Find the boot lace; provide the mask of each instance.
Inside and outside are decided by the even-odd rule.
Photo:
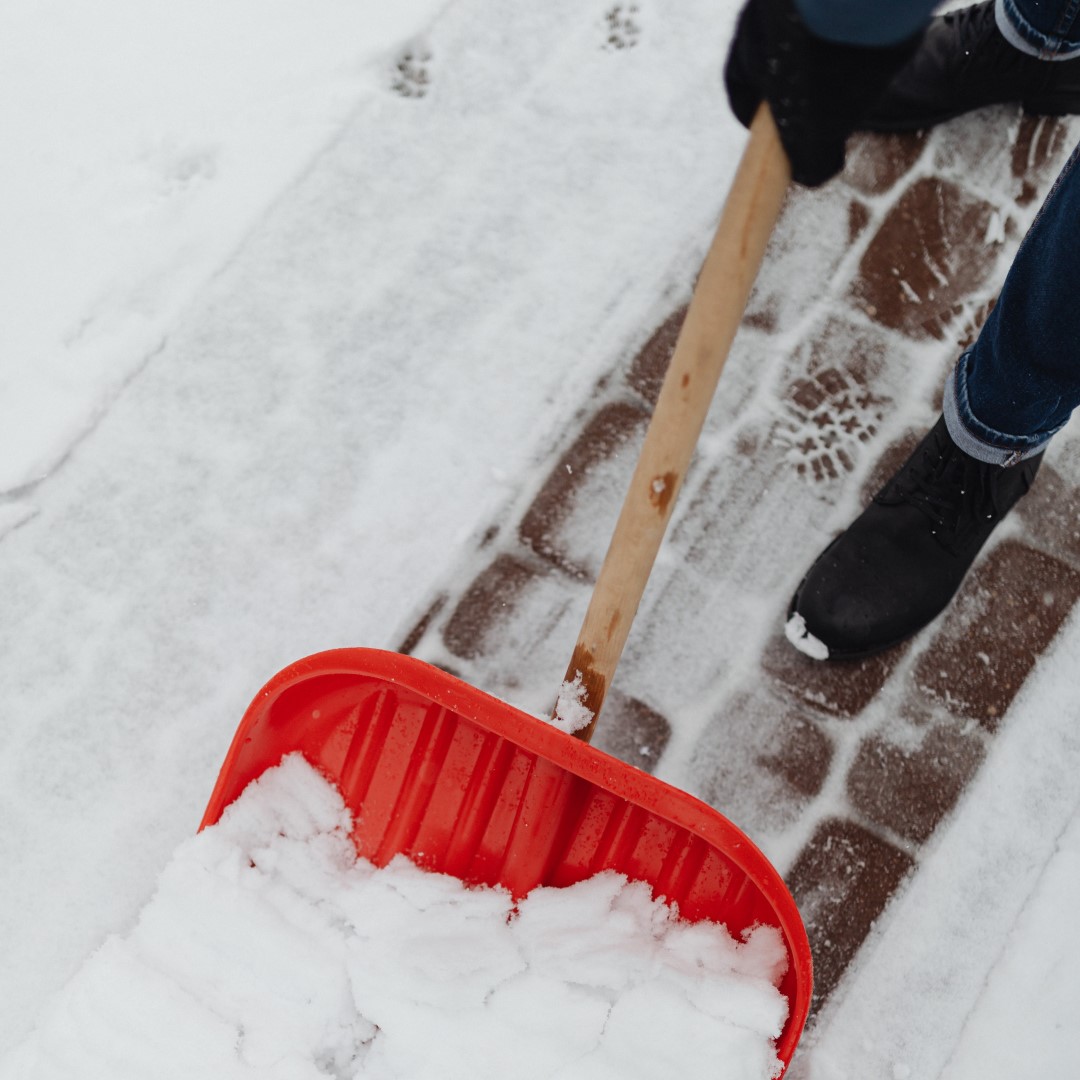
[[[987,48],[987,40],[998,35],[993,2],[971,5],[943,15],[944,24],[955,27],[957,40],[967,59],[963,66],[967,68],[978,67],[988,68],[999,76],[1006,75],[1019,68],[1028,66],[1029,57],[1022,51],[1001,40],[999,48]]]
[[[1000,468],[977,461],[953,446],[932,446],[923,447],[921,467],[914,469],[905,477],[897,478],[896,490],[889,493],[891,499],[906,502],[920,510],[931,522],[932,532],[943,546],[955,553],[964,546],[969,538],[1001,515],[994,477]]]

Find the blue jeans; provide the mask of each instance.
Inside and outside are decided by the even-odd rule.
[[[1080,276],[1080,146],[1067,162],[1017,253],[997,301],[975,344],[961,356],[945,388],[945,417],[952,439],[973,457],[996,464],[1012,464],[1043,449],[1080,403],[1080,298],[1076,285]]]
[[[1080,146],[1063,169],[1016,255],[996,304],[973,347],[963,354],[948,381],[944,402],[945,419],[954,442],[973,457],[996,465],[1011,464],[1041,451],[1080,403],[1080,218]],[[1080,56],[1080,0],[996,0],[999,27],[1010,41],[1043,58]]]
[[[1080,0],[995,0],[995,13],[999,29],[1010,43],[1023,50],[1044,59],[1071,59],[1080,55]]]

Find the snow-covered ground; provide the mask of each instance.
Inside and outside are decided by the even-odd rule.
[[[722,1080],[771,1080],[781,1068],[773,1044],[787,1014],[787,1002],[774,985],[789,963],[782,937],[775,928],[758,926],[737,942],[720,925],[679,921],[644,885],[608,871],[567,888],[538,888],[518,903],[503,889],[467,888],[457,878],[422,871],[400,856],[381,870],[355,857],[351,819],[338,792],[298,755],[291,755],[248,788],[219,822],[179,847],[131,935],[109,939],[46,1013],[43,1025],[9,1063],[19,1075],[141,1077],[276,1077],[367,1076],[423,1080],[572,1077],[599,1080],[708,1073]]]
[[[271,204],[333,137],[366,91],[385,86],[389,51],[407,46],[409,35],[425,26],[441,5],[437,0],[402,0],[390,6],[323,0],[313,7],[289,0],[170,3],[115,0],[93,8],[60,0],[13,0],[3,6],[0,57],[5,92],[0,111],[7,165],[0,173],[0,229],[5,254],[0,266],[0,327],[5,355],[0,380],[0,489],[11,490],[48,474],[108,406],[110,400],[156,349],[184,306]]]
[[[0,117],[6,160],[0,177],[0,711],[4,748],[0,776],[0,1076],[20,1080],[20,1047],[110,935],[130,932],[175,851],[195,830],[236,723],[264,679],[299,656],[337,645],[394,646],[458,551],[550,466],[550,442],[614,356],[667,313],[702,254],[744,136],[727,114],[717,74],[737,4],[642,0],[611,18],[611,4],[477,0],[160,3],[9,0],[0,11]],[[1072,898],[1080,884],[1080,712],[1071,665],[1080,637],[1074,618],[1024,689],[974,786],[830,1004],[794,1071],[823,1080],[869,1075],[964,1080],[1067,1072],[1080,987]]]

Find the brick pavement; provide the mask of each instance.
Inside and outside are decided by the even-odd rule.
[[[1044,466],[1037,486],[990,544],[950,610],[913,642],[866,661],[822,665],[792,650],[780,633],[787,597],[811,559],[902,459],[939,408],[943,375],[986,316],[1011,253],[1072,144],[1071,124],[992,110],[923,136],[864,138],[856,144],[844,176],[822,192],[794,192],[782,216],[598,731],[597,746],[688,788],[733,818],[777,863],[801,907],[816,958],[816,1006],[827,1000],[890,898],[919,864],[920,850],[948,815],[981,763],[1018,690],[1080,595],[1080,455],[1066,442]],[[683,314],[677,302],[660,327],[643,327],[639,348],[616,361],[572,420],[546,477],[466,554],[459,579],[434,585],[430,605],[400,645],[497,695],[542,710],[562,674]]]

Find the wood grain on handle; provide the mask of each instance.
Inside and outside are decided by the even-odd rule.
[[[588,742],[618,663],[712,399],[789,184],[790,169],[769,112],[763,105],[756,117],[692,297],[607,554],[602,565],[566,676],[568,683],[580,676],[585,692],[582,702],[593,714],[592,722],[576,736]]]

